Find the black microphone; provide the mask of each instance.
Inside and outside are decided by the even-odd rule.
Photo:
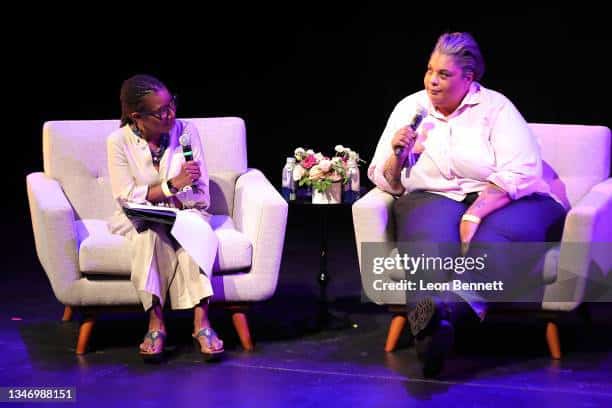
[[[189,134],[185,133],[179,137],[179,142],[182,147],[183,153],[184,156],[186,161],[188,162],[193,160],[193,152],[191,146],[191,142]]]
[[[193,161],[193,151],[192,151],[190,135],[187,133],[183,133],[179,138],[179,142],[182,147],[184,157],[186,162]],[[183,190],[185,192],[189,191],[198,192],[198,188],[195,183],[190,186],[185,186]],[[195,201],[188,201],[185,203],[193,203],[188,206],[194,206]]]
[[[419,107],[409,126],[414,132],[418,127],[422,121],[427,115],[427,111],[423,108]],[[401,155],[404,148],[402,147],[397,147],[393,150],[396,156],[400,156]]]

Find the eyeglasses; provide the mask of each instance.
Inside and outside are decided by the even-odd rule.
[[[171,111],[175,114],[177,107],[177,96],[173,95],[170,103],[162,107],[155,111],[140,111],[139,114],[146,116],[152,116],[161,121],[169,117]]]

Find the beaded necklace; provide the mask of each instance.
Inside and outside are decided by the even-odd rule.
[[[157,149],[153,149],[149,148],[152,157],[152,161],[155,166],[159,166],[163,155],[168,145],[169,135],[165,133],[161,135],[159,147]],[[131,127],[134,133],[139,137],[146,141],[143,136],[139,128],[133,124]]]

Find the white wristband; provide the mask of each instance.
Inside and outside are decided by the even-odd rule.
[[[470,222],[477,224],[480,224],[481,220],[481,218],[477,216],[469,214],[465,214],[461,217],[461,221],[465,221]]]
[[[161,188],[164,195],[164,196],[168,197],[172,197],[174,195],[169,189],[167,184],[167,180],[163,180],[161,184]]]

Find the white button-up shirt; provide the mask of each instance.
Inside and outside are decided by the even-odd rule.
[[[411,154],[416,163],[412,166],[407,166],[402,170],[401,183],[407,193],[418,189],[442,195],[457,201],[463,200],[468,193],[482,191],[490,181],[504,190],[513,200],[535,193],[551,195],[549,186],[542,178],[542,163],[539,145],[522,116],[511,102],[503,95],[474,82],[458,108],[448,118],[434,109],[425,90],[408,96],[398,103],[392,113],[378,143],[374,157],[368,170],[368,176],[379,188],[396,195],[403,192],[391,188],[383,174],[385,162],[393,153],[391,141],[397,130],[409,124],[419,108],[424,108],[429,112],[417,129],[417,142]]]

